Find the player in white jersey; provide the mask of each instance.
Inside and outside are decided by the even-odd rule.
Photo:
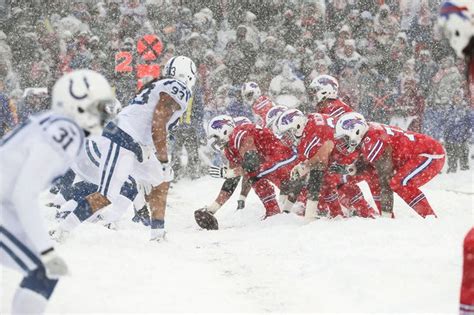
[[[100,178],[97,191],[79,201],[76,209],[65,218],[53,235],[59,238],[66,232],[70,231],[81,223],[89,218],[96,212],[112,203],[114,208],[122,209],[129,205],[129,199],[120,194],[126,180],[131,176],[139,183],[153,186],[148,199],[151,210],[151,240],[160,240],[165,236],[164,223],[164,216],[169,183],[173,178],[172,168],[168,162],[167,137],[167,130],[177,122],[180,116],[185,112],[196,78],[196,68],[192,60],[183,56],[170,58],[165,67],[165,78],[153,81],[144,86],[133,100],[117,116],[115,120],[106,125],[101,136],[108,140],[103,144],[99,145],[99,149],[102,153],[99,163]]]
[[[106,79],[98,73],[88,70],[79,70],[67,74],[57,81],[52,91],[52,110],[31,117],[0,140],[0,261],[2,265],[19,270],[25,275],[14,296],[11,310],[12,314],[43,313],[60,276],[66,275],[68,271],[66,263],[56,252],[47,233],[38,205],[38,195],[53,181],[64,173],[81,150],[84,140],[83,127],[87,130],[94,128],[99,122],[99,107],[113,99],[113,92]]]

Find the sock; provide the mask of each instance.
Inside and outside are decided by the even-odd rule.
[[[41,295],[31,290],[23,288],[18,288],[16,291],[13,299],[11,313],[14,314],[43,314],[46,308],[48,300]]]
[[[351,205],[355,210],[358,216],[365,218],[372,217],[373,219],[375,212],[375,211],[364,198],[363,195],[359,195],[361,196],[355,196],[353,199],[354,201],[351,202]]]
[[[436,215],[433,210],[425,196],[423,194],[423,198],[420,200],[414,205],[412,207],[418,214],[424,218],[426,218],[427,216],[434,215],[432,216],[436,217]]]
[[[104,225],[118,221],[124,214],[133,204],[129,199],[123,196],[119,196],[113,200],[113,202],[112,206],[109,206],[103,209],[106,211],[101,212],[101,215],[103,222],[102,222]]]
[[[422,217],[424,218],[427,216],[432,215],[436,217],[435,213],[430,205],[423,192],[421,192],[418,188],[412,187],[402,187],[404,188],[399,188],[396,192],[404,201]]]
[[[253,189],[264,205],[266,212],[265,218],[276,214],[280,213],[280,208],[276,199],[276,196],[272,185],[265,179],[261,179],[253,184]]]
[[[309,200],[309,198],[306,202],[306,206],[305,213],[304,217],[308,219],[313,219],[317,217],[318,207],[318,201]]]

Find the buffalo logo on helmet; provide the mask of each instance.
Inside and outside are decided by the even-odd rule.
[[[295,111],[287,114],[282,117],[281,122],[283,125],[287,125],[294,121],[292,119],[300,114],[296,111]]]
[[[223,129],[221,128],[225,125],[230,125],[231,123],[232,122],[228,119],[220,119],[215,121],[211,124],[211,128],[216,129]]]
[[[468,8],[465,6],[460,7],[448,1],[443,4],[440,11],[440,15],[448,20],[451,14],[455,14],[457,15],[461,18],[465,20],[469,19],[468,18],[465,13],[464,11],[468,11]]]
[[[363,124],[361,120],[359,119],[349,119],[342,122],[342,128],[346,130],[350,130],[352,129],[358,124],[362,125]]]
[[[277,107],[276,108],[272,108],[268,113],[268,118],[272,118],[278,115],[278,114],[283,112],[284,110],[283,108]]]
[[[337,89],[337,86],[336,82],[335,82],[329,78],[325,77],[321,78],[317,81],[321,84],[326,85],[330,84],[334,89]]]
[[[248,85],[252,88],[257,88],[258,86],[256,83],[252,82]]]

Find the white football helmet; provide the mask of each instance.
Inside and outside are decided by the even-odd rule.
[[[266,127],[272,129],[275,123],[278,118],[284,111],[288,110],[288,107],[280,105],[278,105],[273,107],[267,112],[266,119]]]
[[[261,91],[257,83],[253,82],[248,82],[243,84],[241,90],[241,94],[244,104],[251,105],[261,96]]]
[[[470,46],[473,50],[474,40],[474,1],[470,0],[450,0],[443,3],[440,9],[440,14],[438,19],[438,23],[445,35],[449,40],[451,46],[459,57],[462,57],[468,54],[467,48]]]
[[[346,154],[354,152],[357,147],[361,142],[367,132],[369,127],[364,117],[361,114],[354,112],[344,114],[340,117],[336,124],[334,137],[336,144],[336,148],[342,153]]]
[[[277,118],[276,123],[276,130],[278,134],[283,140],[292,142],[294,144],[298,144],[300,140],[303,135],[303,132],[308,120],[306,116],[300,111],[296,109],[290,109],[285,111]]]
[[[52,110],[60,114],[68,117],[76,121],[80,127],[89,132],[101,127],[106,115],[106,107],[115,101],[113,90],[104,76],[92,70],[77,70],[66,74],[59,79],[55,84],[52,91]]]
[[[309,92],[315,94],[316,100],[318,103],[327,99],[337,99],[338,95],[338,89],[339,85],[337,80],[333,77],[329,75],[320,75],[314,79],[309,86]]]
[[[237,126],[238,126],[246,124],[252,124],[251,120],[248,118],[244,116],[240,116],[233,118],[236,127]]]
[[[235,123],[232,117],[225,115],[220,115],[215,117],[209,122],[207,132],[208,139],[210,139],[212,148],[217,151],[221,151],[229,141],[230,136],[233,131],[235,127]]]
[[[179,56],[170,58],[165,66],[164,71],[164,75],[165,77],[177,79],[186,84],[189,89],[192,90],[196,82],[196,74],[197,72],[195,63],[189,58],[185,56]]]

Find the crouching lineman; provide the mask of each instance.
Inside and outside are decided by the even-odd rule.
[[[381,193],[381,215],[393,218],[393,192],[397,193],[408,205],[424,218],[428,216],[436,216],[424,194],[418,189],[429,181],[441,171],[445,161],[445,151],[440,143],[428,136],[408,131],[404,131],[396,127],[371,122],[367,123],[362,115],[355,113],[344,114],[338,121],[335,130],[335,138],[338,146],[350,153],[359,149],[366,163],[375,167],[379,178]]]
[[[38,196],[53,181],[64,174],[83,147],[84,137],[82,127],[87,131],[100,123],[99,107],[113,101],[113,92],[106,79],[98,73],[87,70],[78,70],[65,75],[57,81],[52,92],[52,111],[32,116],[27,120],[0,140],[0,204],[1,208],[0,225],[0,264],[22,271],[25,275],[14,296],[11,312],[15,314],[35,313],[39,314],[45,311],[47,301],[51,296],[60,276],[65,276],[69,272],[66,263],[55,251],[45,227],[38,205]]]
[[[306,205],[305,218],[309,219],[313,219],[319,216],[318,212],[322,212],[329,211],[330,217],[344,216],[341,206],[336,186],[330,184],[332,175],[329,171],[329,166],[333,161],[333,150],[335,147],[333,118],[326,115],[318,114],[311,114],[307,116],[295,109],[291,109],[284,112],[277,120],[276,125],[279,132],[286,143],[291,143],[297,150],[299,157],[299,163],[292,171],[292,178],[308,176],[308,199]],[[363,197],[364,196],[353,196],[354,200],[349,207],[354,208],[360,213],[367,214],[363,216],[369,217],[374,211]]]
[[[152,81],[143,87],[127,107],[120,112],[114,121],[108,123],[101,134],[106,140],[99,144],[99,150],[102,154],[98,157],[100,178],[97,191],[79,200],[76,208],[61,223],[58,229],[53,233],[53,237],[61,238],[60,235],[71,230],[100,210],[111,204],[116,208],[123,209],[123,205],[130,205],[130,199],[120,193],[131,175],[140,184],[153,186],[148,199],[151,210],[151,240],[160,241],[165,237],[164,219],[169,183],[173,178],[172,168],[168,161],[167,138],[167,132],[178,120],[186,110],[188,102],[191,97],[191,91],[196,81],[196,67],[192,60],[183,56],[177,56],[170,59],[165,66],[164,73],[165,77]]]
[[[208,124],[208,136],[213,142],[212,146],[219,150],[223,151],[229,163],[229,167],[211,167],[211,176],[225,178],[225,189],[221,199],[208,208],[197,210],[194,215],[199,226],[206,229],[217,229],[217,221],[213,215],[230,196],[238,182],[235,178],[243,175],[249,178],[255,192],[262,202],[266,211],[265,218],[280,213],[280,208],[271,182],[280,188],[281,192],[294,202],[301,186],[290,181],[290,172],[297,161],[297,155],[289,148],[281,143],[268,128],[260,128],[252,124],[246,124],[236,127],[231,116],[222,115],[214,118]]]
[[[450,0],[443,3],[440,10],[439,24],[450,42],[451,46],[459,57],[466,60],[468,68],[468,81],[470,90],[471,104],[473,104],[474,96],[474,2],[471,0]],[[465,237],[464,242],[464,253],[463,272],[460,299],[460,314],[465,315],[474,315],[474,228],[472,228]]]

